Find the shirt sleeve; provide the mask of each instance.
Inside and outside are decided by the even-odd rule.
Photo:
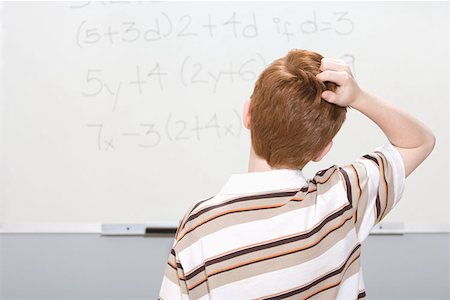
[[[189,299],[187,287],[184,274],[183,268],[181,264],[178,260],[174,248],[172,248],[169,256],[165,273],[162,284],[160,289],[159,300],[168,300]]]
[[[396,148],[388,142],[384,146],[377,148],[374,152],[365,155],[356,160],[354,163],[340,169],[346,187],[348,200],[351,201],[354,213],[354,220],[358,235],[358,239],[362,242],[369,234],[372,228],[386,216],[399,201],[403,193],[405,178],[404,164],[400,154]]]

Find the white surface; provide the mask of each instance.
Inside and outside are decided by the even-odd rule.
[[[449,118],[448,3],[355,3],[226,3],[151,3],[91,3],[86,1],[73,4],[82,8],[71,8],[67,2],[37,3],[1,3],[2,52],[0,119],[0,224],[3,232],[11,228],[80,228],[87,224],[120,223],[177,222],[192,202],[217,193],[230,174],[246,171],[249,137],[240,124],[241,107],[251,93],[256,75],[271,61],[286,54],[292,48],[312,49],[332,57],[342,57],[350,62],[361,85],[406,109],[429,125],[438,137],[434,154],[407,181],[403,199],[386,220],[391,222],[399,221],[416,228],[443,228],[449,224],[448,160]],[[356,112],[349,111],[346,124],[336,139],[334,148],[324,162],[306,167],[305,173],[310,176],[317,170],[335,163],[344,164],[384,143],[384,138],[377,128]],[[140,92],[136,80],[138,66],[141,78],[155,70],[156,65],[164,75],[146,77]],[[153,38],[158,21],[162,35],[155,41],[146,41],[144,37]],[[212,38],[206,25],[209,16],[214,24]],[[200,126],[207,129],[195,131],[198,120]],[[285,36],[285,27],[294,35]],[[310,22],[315,15],[317,28]],[[235,23],[230,19],[235,12]]]

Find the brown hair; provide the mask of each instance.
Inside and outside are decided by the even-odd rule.
[[[293,49],[284,57],[276,60],[261,73],[255,85],[250,104],[252,145],[256,154],[266,160],[269,165],[273,167],[295,169],[302,168],[310,161],[317,157],[337,133],[345,120],[346,108],[329,103],[321,99],[321,93],[327,89],[334,91],[336,87],[335,83],[327,82],[323,83],[315,77],[320,71],[322,55],[310,51]]]

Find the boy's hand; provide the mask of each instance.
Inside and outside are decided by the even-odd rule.
[[[421,164],[430,153],[434,147],[435,143],[435,138],[432,132],[425,125],[402,110],[376,96],[361,90],[353,77],[350,69],[346,63],[339,60],[327,58],[323,58],[321,64],[321,73],[317,74],[317,78],[323,82],[327,81],[336,83],[338,86],[335,92],[325,90],[322,94],[322,98],[327,101],[343,107],[347,106],[351,106],[365,115],[380,127],[392,145],[396,147],[401,156],[404,163],[405,171],[405,176],[408,176],[417,166]]]
[[[336,83],[338,86],[335,92],[329,91],[324,91],[321,96],[326,101],[343,107],[350,106],[354,106],[357,100],[361,98],[362,90],[360,89],[353,76],[350,68],[344,61],[330,58],[322,58],[320,69],[323,71],[315,76],[323,82],[327,81]]]

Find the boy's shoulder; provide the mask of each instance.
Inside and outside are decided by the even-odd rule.
[[[192,231],[197,227],[199,227],[207,222],[206,217],[207,219],[208,212],[212,211],[219,206],[221,198],[220,195],[215,195],[195,202],[190,206],[185,214],[181,220],[175,238],[177,240],[179,240]]]
[[[343,177],[339,167],[336,164],[328,168],[318,171],[313,178],[306,179],[303,185],[298,187],[238,194],[227,194],[219,193],[214,196],[200,200],[191,205],[182,219],[176,235],[176,240],[182,240],[186,235],[195,236],[204,235],[212,230],[240,224],[242,222],[254,221],[268,218],[276,208],[281,211],[295,208],[281,208],[291,202],[298,202],[297,207],[308,206],[314,203],[318,193],[325,192],[335,185],[342,186]]]

